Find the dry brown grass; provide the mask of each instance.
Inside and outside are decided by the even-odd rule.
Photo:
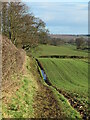
[[[15,92],[15,91],[19,89],[19,82],[18,82],[20,79],[20,73],[24,72],[23,71],[23,66],[25,58],[25,52],[21,50],[19,50],[14,46],[10,40],[4,36],[2,38],[2,92],[3,102],[8,103],[8,101],[11,95],[12,96]]]

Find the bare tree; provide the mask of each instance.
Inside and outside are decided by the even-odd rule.
[[[85,41],[83,37],[79,37],[81,38],[76,38],[76,45],[77,49],[82,49],[85,43]]]
[[[7,36],[12,42],[14,44],[18,47],[19,45],[19,47],[23,47],[24,48],[28,46],[29,47],[33,47],[37,46],[39,42],[45,43],[47,39],[47,34],[48,32],[46,28],[45,27],[45,23],[40,19],[35,17],[32,13],[28,12],[28,7],[24,4],[20,2],[12,2],[8,3],[3,3],[2,10],[3,8],[2,19],[2,24],[3,34]]]

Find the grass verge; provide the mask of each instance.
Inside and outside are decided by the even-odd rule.
[[[30,61],[29,57],[27,57],[25,68],[26,69],[23,75],[21,73],[19,80],[20,78],[19,82],[20,86],[18,90],[17,90],[15,94],[13,94],[10,100],[7,105],[3,105],[3,118],[33,118],[34,116],[34,111],[33,107],[34,97],[36,90],[36,86],[37,86],[35,81],[30,72]],[[13,77],[14,81],[16,78]]]

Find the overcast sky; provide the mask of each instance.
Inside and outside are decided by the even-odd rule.
[[[70,2],[63,2],[60,0],[53,0],[51,1],[53,2],[49,2],[52,0],[44,0],[42,1],[44,2],[37,2],[40,1],[41,0],[37,0],[37,1],[36,3],[36,0],[33,0],[34,1],[32,2],[27,2],[26,4],[28,5],[35,16],[40,18],[46,23],[46,27],[49,29],[50,33],[57,34],[88,34],[88,0],[66,0],[68,1]],[[48,2],[45,2],[43,1],[47,1]],[[31,1],[33,1],[31,0],[29,0]],[[62,0],[64,1],[66,1],[64,0]],[[58,2],[55,2],[56,1]]]

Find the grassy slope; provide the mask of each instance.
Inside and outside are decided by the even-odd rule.
[[[44,45],[40,45],[40,46],[36,48],[36,52],[35,50],[32,50],[32,52],[33,56],[37,57],[43,55],[43,56],[46,55],[71,55],[84,56],[88,56],[87,52],[81,50],[77,50],[75,46],[71,45],[66,45],[60,46],[56,47],[58,46]]]
[[[19,77],[20,80],[18,81],[19,87],[20,85],[19,89],[17,89],[16,93],[12,96],[11,96],[10,100],[8,98],[9,102],[8,100],[8,104],[5,105],[4,102],[2,106],[3,116],[5,118],[31,118],[35,117],[34,114],[33,103],[35,94],[37,89],[37,84],[35,79],[34,81],[34,78],[30,71],[31,67],[30,69],[30,60],[27,56],[26,65],[24,67],[24,74],[20,74]],[[13,74],[13,81],[17,80],[17,79]]]
[[[58,102],[52,92],[51,88],[47,87],[48,86],[44,84],[46,83],[41,82],[41,78],[40,77],[37,70],[37,66],[34,59],[26,57],[26,55],[22,53],[20,57],[19,53],[21,53],[21,50],[17,50],[13,44],[6,38],[3,39],[5,40],[3,43],[3,78],[3,89],[4,91],[2,95],[3,95],[2,110],[2,117],[5,118],[36,118],[40,117],[38,118],[44,117],[42,118],[55,117],[68,117],[65,112],[63,115],[64,111],[62,111],[62,107],[59,106],[62,104],[58,104]],[[6,73],[7,72],[9,67],[14,69],[9,69],[10,77],[7,73],[7,80],[5,76],[4,78],[4,73]],[[74,116],[79,116],[77,112],[76,112]],[[23,69],[21,73],[19,68]],[[71,111],[70,113],[68,112],[69,114],[69,118],[71,115]],[[69,104],[66,101],[67,105]],[[38,75],[39,77],[37,77]],[[12,64],[13,63],[15,64]],[[69,107],[70,109],[70,106]]]
[[[67,93],[72,97],[70,98],[74,98],[80,102],[84,107],[85,110],[87,108],[88,98],[88,64],[84,61],[80,60],[76,59],[78,60],[68,59],[53,59],[55,58],[51,59],[46,59],[42,58],[38,60],[41,62],[41,63],[47,75],[47,76],[52,84],[52,85],[61,90]]]
[[[32,74],[32,69],[35,69],[35,65],[33,68],[34,62],[31,63],[29,58],[27,58],[26,66],[24,66],[25,68],[25,73],[20,75],[18,79],[17,76],[13,75],[12,77],[14,78],[11,80],[15,81],[19,79],[21,79],[18,81],[19,87],[17,89],[15,94],[11,96],[9,96],[9,98],[7,102],[8,104],[3,105],[3,117],[6,118],[22,118],[20,117],[28,118],[32,118],[36,116],[34,110],[38,113],[37,117],[53,117],[51,116],[55,117],[56,115],[61,116],[60,114],[59,106],[54,98],[54,96],[52,97],[51,91],[47,88],[49,87],[42,87],[40,91],[38,91],[38,96],[36,98],[37,102],[36,109],[37,109],[36,111],[33,107],[34,98],[37,92],[36,91],[38,90],[38,86],[36,80],[35,75]],[[77,117],[75,116],[80,117],[79,113],[78,113],[69,105],[67,100],[61,95],[56,92],[53,88],[49,88],[54,90],[53,91],[53,92],[56,98],[61,100],[60,104],[62,109],[62,112],[66,113],[65,114],[65,116],[74,118]],[[52,50],[52,48],[50,52],[51,54]],[[38,74],[37,72],[34,74]],[[55,52],[56,53],[58,50]],[[44,83],[40,84],[41,85]],[[48,98],[47,96],[48,94]],[[48,48],[49,50],[49,47]]]
[[[57,86],[57,88],[59,88],[63,90],[66,90],[74,92],[76,91],[77,93],[81,91],[82,96],[83,95],[85,94],[86,96],[87,92],[88,88],[87,89],[88,85],[88,64],[85,62],[80,60],[66,59],[46,59],[40,58],[42,59],[39,59],[42,64],[49,79],[52,83],[53,84]]]
[[[65,120],[70,119],[77,119],[75,118],[80,119],[81,118],[80,113],[75,110],[70,104],[66,98],[55,89],[51,86],[48,86],[43,80],[41,81],[42,85],[43,85],[50,89],[52,92],[55,98],[58,102],[59,107],[60,105],[61,113],[64,115],[60,115],[59,118],[61,118]],[[48,96],[49,91],[47,91],[43,94],[44,88],[40,95],[44,95],[41,97],[43,98],[44,97],[44,105],[45,103],[46,105],[46,109],[48,106],[47,102],[48,104],[47,99],[46,101],[44,96],[45,96],[46,93],[47,95],[46,94],[47,98],[48,98]],[[58,118],[58,113],[56,117]],[[54,109],[58,109],[56,108],[54,107]],[[51,117],[53,115],[52,113]],[[51,101],[52,103],[52,98]],[[40,68],[39,69],[40,71]],[[51,96],[51,93],[50,94]],[[51,105],[50,106],[51,108]],[[50,115],[49,116],[50,118]]]
[[[17,81],[19,85],[19,87],[14,95],[10,96],[9,95],[9,100],[7,97],[8,102],[9,103],[5,105],[4,102],[2,108],[3,114],[3,118],[43,118],[53,117],[66,118],[80,118],[80,116],[78,112],[77,112],[69,105],[67,100],[61,95],[51,87],[47,86],[44,81],[41,81],[41,79],[37,71],[37,66],[36,62],[32,59],[28,57],[26,57],[26,60],[24,68],[24,73],[19,75],[19,79],[21,79]],[[13,75],[12,78],[13,76],[12,80],[15,81],[18,79],[17,76]],[[59,104],[57,100],[58,100],[59,98]],[[38,79],[38,83],[37,81]],[[65,110],[66,109],[68,110]]]

